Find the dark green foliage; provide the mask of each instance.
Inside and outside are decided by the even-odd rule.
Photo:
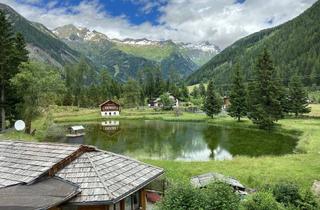
[[[200,96],[200,91],[198,87],[196,86],[195,86],[192,91],[191,94],[194,98],[199,98]]]
[[[304,197],[301,193],[297,185],[293,183],[282,182],[277,184],[272,187],[272,191],[275,198],[279,203],[281,203],[289,209],[310,210],[315,210],[320,208],[319,203],[317,199],[313,194],[311,191],[309,191],[305,192]]]
[[[203,83],[201,82],[199,86],[199,91],[201,96],[204,97],[206,96],[206,89]]]
[[[140,91],[141,93],[140,87],[137,81],[130,79],[129,79],[125,85],[124,84],[123,90],[124,106],[129,107],[135,107],[139,105],[140,97]]]
[[[198,67],[190,58],[186,57],[180,53],[178,52],[173,52],[166,58],[161,61],[160,65],[162,74],[166,79],[168,75],[169,75],[173,73],[176,74],[179,79],[183,79],[187,76],[194,72]]]
[[[189,185],[185,186],[186,185],[178,185],[170,188],[166,193],[166,195],[161,202],[157,204],[157,208],[160,210],[203,210],[204,202],[204,198],[201,193],[199,189],[196,189]]]
[[[282,117],[282,108],[280,99],[281,95],[280,88],[275,76],[275,70],[273,64],[266,49],[263,54],[259,57],[256,69],[256,73],[254,82],[249,86],[249,95],[248,101],[249,105],[248,110],[248,117],[256,124],[261,128],[269,129],[273,126],[275,121],[276,121]]]
[[[232,188],[226,184],[217,182],[218,183],[213,183],[202,189],[194,188],[189,185],[186,186],[182,184],[182,185],[171,187],[166,193],[166,195],[161,202],[157,204],[157,209],[162,210],[224,210],[239,210],[240,199],[238,195],[234,193]]]
[[[215,78],[215,85],[229,84],[232,77],[232,69],[234,64],[239,63],[243,69],[245,78],[249,82],[252,78],[256,56],[262,53],[264,48],[268,48],[275,65],[279,70],[280,75],[285,78],[283,82],[288,83],[288,78],[297,72],[303,76],[303,84],[310,87],[314,84],[320,85],[320,53],[319,55],[320,45],[319,37],[320,31],[320,1],[317,1],[312,7],[296,18],[277,27],[260,31],[241,39],[230,46],[214,57],[197,71],[189,76],[187,81],[191,84],[208,81],[208,78]],[[311,74],[312,77],[310,82]]]
[[[224,183],[216,182],[209,185],[205,188],[201,190],[205,200],[205,205],[203,209],[218,210],[239,210],[240,198],[233,190],[233,188],[226,184]]]
[[[170,98],[170,94],[169,93],[165,93],[161,95],[160,98],[164,110],[171,110],[175,103],[175,101],[174,101]]]
[[[303,85],[300,79],[296,74],[295,76],[293,76],[289,84],[289,101],[288,99],[289,105],[289,110],[290,112],[295,114],[296,118],[299,114],[308,113],[311,111],[309,107],[308,109],[308,97],[307,93],[304,89]]]
[[[258,192],[252,196],[246,201],[244,201],[243,206],[245,210],[283,210],[284,208],[278,203],[270,192]]]
[[[17,91],[17,95],[23,99],[20,105],[20,111],[22,116],[26,123],[26,128],[25,132],[30,134],[31,128],[31,123],[34,118],[38,116],[41,112],[49,107],[49,105],[54,104],[58,101],[60,101],[65,90],[65,87],[60,75],[56,70],[44,65],[38,63],[30,62],[31,63],[26,63],[21,66],[21,72],[17,74],[10,80],[16,89]]]
[[[221,111],[222,101],[216,92],[213,81],[211,80],[208,85],[207,90],[204,106],[204,110],[206,113],[208,117],[209,115],[212,119],[213,117],[213,115],[219,114]]]
[[[290,204],[297,205],[300,200],[301,202],[301,195],[300,195],[298,186],[292,183],[279,183],[275,185],[272,190],[275,198],[278,202],[282,203],[287,206]]]
[[[311,191],[307,191],[304,196],[302,200],[303,201],[298,202],[298,208],[301,210],[316,210],[320,209],[320,205],[319,200]]]
[[[242,73],[238,64],[235,69],[233,81],[233,84],[230,95],[230,102],[231,104],[228,109],[228,112],[230,116],[236,118],[239,122],[242,116],[243,117],[247,115],[247,103],[246,99],[247,95],[246,88],[243,82]]]
[[[181,89],[180,94],[179,94],[182,101],[188,101],[189,97],[189,91],[186,85],[184,83],[181,87]]]
[[[1,117],[0,121],[1,125],[1,129],[5,129],[6,125],[6,120],[8,120],[12,123],[18,116],[17,105],[21,100],[15,93],[15,88],[11,85],[10,80],[12,78],[19,72],[19,66],[22,62],[26,62],[28,59],[28,53],[26,49],[25,50],[26,45],[23,38],[21,34],[17,34],[14,38],[13,30],[11,25],[6,18],[4,13],[0,10],[0,84],[1,94],[0,92],[1,100],[0,104],[1,112]]]

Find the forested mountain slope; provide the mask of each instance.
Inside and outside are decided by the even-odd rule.
[[[124,81],[130,77],[132,78],[136,78],[139,71],[147,68],[150,69],[156,69],[160,68],[164,78],[168,78],[170,74],[174,74],[182,78],[184,78],[192,73],[201,65],[219,52],[219,48],[209,43],[193,44],[185,44],[181,43],[177,44],[170,40],[164,41],[154,41],[146,39],[123,39],[125,40],[111,39],[106,35],[96,31],[95,30],[91,31],[87,28],[77,27],[73,25],[66,25],[57,28],[52,32],[72,48],[80,52],[89,58],[100,68],[104,68],[108,69],[112,76],[118,80]]]
[[[30,58],[59,67],[61,67],[67,63],[72,63],[79,60],[80,54],[71,48],[54,35],[51,31],[41,24],[29,21],[16,12],[8,6],[0,3],[0,11],[4,12],[12,23],[14,28],[15,32],[20,32],[24,37],[27,43],[27,48],[30,54],[29,53]]]
[[[229,84],[232,72],[231,69],[236,63],[240,64],[244,72],[246,79],[250,78],[255,67],[257,58],[264,48],[267,48],[270,52],[275,65],[280,75],[285,83],[293,74],[297,73],[302,77],[305,85],[310,86],[314,84],[320,85],[320,1],[317,1],[312,7],[296,18],[277,27],[261,31],[241,39],[230,46],[214,57],[207,63],[194,73],[189,76],[187,80],[189,84],[194,84],[214,78],[217,84]]]

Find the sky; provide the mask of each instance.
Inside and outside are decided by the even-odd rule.
[[[40,22],[50,29],[69,24],[84,27],[104,33],[109,37],[121,39],[128,38],[145,38],[153,40],[165,40],[170,39],[174,41],[195,43],[204,41],[208,41],[218,46],[223,49],[231,44],[240,38],[263,29],[273,27],[285,22],[299,15],[317,1],[315,0],[70,0],[66,1],[58,0],[0,0],[0,3],[4,3],[9,5],[26,18],[32,21]]]

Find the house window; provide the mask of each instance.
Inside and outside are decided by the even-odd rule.
[[[114,206],[113,210],[120,210],[120,202],[116,203],[118,204],[114,204],[114,205],[113,208]]]
[[[139,210],[140,208],[140,192],[137,192],[131,196],[132,198],[133,210]]]
[[[125,199],[125,210],[132,210],[132,206],[131,197],[132,196],[128,197]]]

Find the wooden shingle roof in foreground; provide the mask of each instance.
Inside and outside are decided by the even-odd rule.
[[[20,184],[31,184],[43,177],[48,176],[55,176],[61,179],[78,185],[80,193],[71,199],[69,203],[80,205],[85,204],[112,204],[117,202],[127,196],[146,186],[163,173],[163,169],[149,165],[127,157],[109,152],[99,150],[90,146],[47,143],[38,143],[15,141],[0,141],[0,189],[13,185]]]
[[[44,174],[55,164],[61,161],[72,153],[76,151],[80,148],[80,145],[53,144],[45,143],[38,143],[15,141],[0,141],[0,188],[21,183],[30,183]]]
[[[162,169],[142,163],[124,156],[118,155],[110,152],[100,151],[94,151],[96,152],[85,153],[62,170],[57,173],[56,176],[77,184],[79,184],[82,193],[69,202],[76,203],[83,203],[87,202],[94,203],[98,202],[109,203],[115,203],[117,202],[129,194],[134,192],[149,183],[164,172]]]

